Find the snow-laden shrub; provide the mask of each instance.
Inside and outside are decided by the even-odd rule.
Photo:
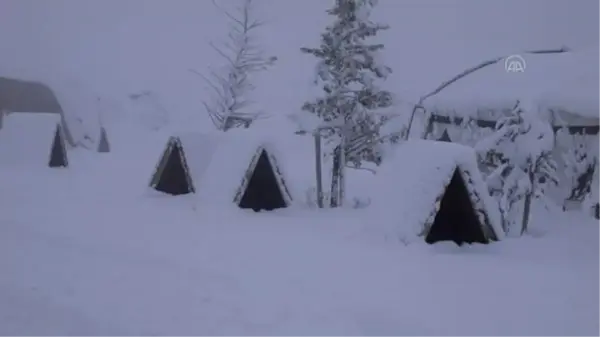
[[[498,198],[500,209],[503,216],[503,222],[504,230],[508,233],[518,233],[522,234],[527,231],[529,221],[532,199],[542,197],[550,184],[556,185],[558,181],[556,174],[557,166],[552,157],[552,153],[554,146],[554,134],[550,123],[533,104],[526,104],[522,101],[518,101],[510,114],[498,120],[496,124],[494,133],[478,142],[475,147],[481,161],[491,168],[491,172],[487,178],[488,186],[492,195]]]

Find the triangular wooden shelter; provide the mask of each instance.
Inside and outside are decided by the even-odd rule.
[[[238,207],[257,211],[284,208],[291,204],[292,199],[285,180],[277,162],[275,154],[271,150],[272,144],[264,144],[240,137],[229,137],[225,135],[191,134],[171,136],[149,184],[156,190],[173,195],[180,195],[194,193],[207,202],[235,203]]]
[[[427,140],[410,140],[397,146],[386,160],[378,172],[374,188],[376,192],[372,203],[383,219],[398,219],[393,232],[403,241],[410,241],[416,238],[421,238],[428,243],[443,241],[453,241],[460,245],[464,243],[487,243],[504,237],[498,205],[490,196],[477,165],[474,149],[458,144]]]
[[[69,163],[68,162],[67,154],[66,145],[64,138],[61,125],[57,123],[52,144],[48,166],[53,168],[64,167],[68,167]]]
[[[162,154],[154,174],[151,179],[150,186],[158,191],[173,195],[181,195],[195,192],[195,190],[190,171],[187,165],[186,158],[180,138],[176,136],[171,136],[165,149]]]
[[[102,153],[106,153],[110,152],[110,144],[108,140],[108,136],[105,128],[101,126],[100,131],[100,137],[98,142],[97,151],[97,152]]]
[[[452,142],[452,141],[446,129],[445,128],[442,134],[438,140],[438,141],[447,142]]]

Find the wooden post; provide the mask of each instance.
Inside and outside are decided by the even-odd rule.
[[[417,106],[419,105],[414,105],[408,124],[407,132],[406,130],[404,137],[404,140],[408,140],[409,138],[412,127],[413,121],[416,113],[419,107]],[[420,103],[419,104],[420,106]]]
[[[530,182],[531,186],[531,191],[525,195],[523,211],[522,217],[522,221],[520,234],[521,236],[528,232],[529,226],[529,221],[531,210],[531,206],[535,193],[536,186],[535,173],[537,170],[538,163],[537,165],[536,163],[533,169],[532,167],[528,173],[528,178]]]
[[[315,148],[315,152],[316,174],[316,184],[317,204],[318,208],[324,208],[323,201],[323,197],[322,174],[322,167],[321,144],[321,135],[319,131],[314,132]]]
[[[345,149],[346,145],[345,132],[342,132],[340,146],[339,162],[340,160],[339,172],[338,201],[338,206],[343,206],[345,194],[345,170],[346,162]]]

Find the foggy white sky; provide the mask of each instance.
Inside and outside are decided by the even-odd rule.
[[[203,70],[214,61],[213,52],[205,46],[209,40],[220,40],[224,35],[222,18],[208,0],[0,0],[0,71],[16,74],[59,74],[77,78],[97,93],[109,95],[150,88],[163,92],[168,98],[172,108],[183,109],[190,104],[197,104],[198,92],[202,91],[201,83],[186,71],[191,67]],[[598,0],[381,0],[374,19],[389,23],[393,28],[384,35],[387,47],[385,57],[395,70],[395,83],[404,90],[422,91],[446,76],[441,69],[444,63],[452,64],[459,57],[469,64],[486,57],[502,55],[529,49],[567,45],[574,48],[598,45]],[[305,83],[311,76],[291,73],[302,63],[312,64],[312,60],[300,55],[297,47],[316,43],[327,20],[324,10],[331,4],[328,0],[260,0],[260,14],[270,22],[261,36],[269,50],[280,58],[280,63],[272,78],[290,85],[289,91]],[[279,95],[282,103],[269,108],[277,109],[288,103],[285,90]]]

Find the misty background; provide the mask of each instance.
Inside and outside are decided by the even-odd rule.
[[[146,90],[156,91],[169,111],[175,113],[198,113],[205,90],[204,82],[190,72],[190,68],[204,72],[222,62],[208,45],[209,41],[220,41],[226,37],[225,17],[207,0],[0,0],[0,75],[36,79],[58,79],[88,96],[119,100],[131,93]],[[516,53],[522,50],[568,46],[574,49],[598,46],[598,24],[599,2],[595,0],[381,0],[372,18],[392,26],[380,38],[386,43],[385,59],[395,72],[388,84],[396,94],[410,102],[464,68],[487,58]],[[329,21],[325,11],[333,2],[322,0],[258,0],[256,12],[268,23],[262,28],[260,38],[268,52],[280,58],[277,65],[260,79],[257,97],[264,109],[272,113],[299,109],[303,99],[298,93],[311,85],[315,60],[299,51],[300,46],[311,46],[319,42],[320,33]],[[226,6],[233,5],[234,1],[219,1]]]

